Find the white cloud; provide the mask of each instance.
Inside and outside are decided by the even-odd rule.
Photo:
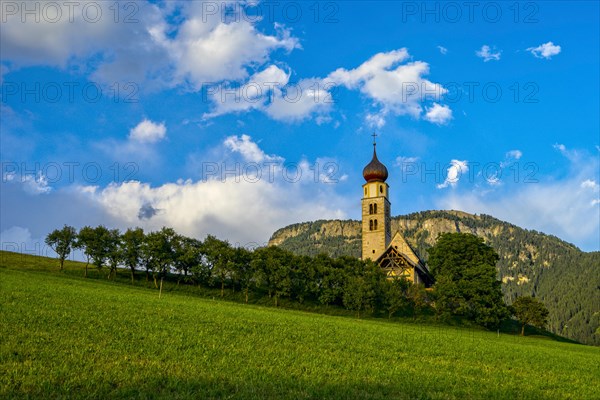
[[[225,149],[241,155],[245,161],[257,165],[261,172],[257,176],[255,166],[248,175],[243,166],[237,169],[237,173],[216,174],[198,181],[183,180],[154,187],[142,182],[128,182],[110,185],[102,189],[80,188],[80,192],[86,191],[88,197],[124,227],[138,225],[147,230],[158,229],[163,226],[170,226],[183,234],[200,238],[209,233],[243,245],[251,242],[262,245],[276,229],[294,222],[326,218],[343,218],[347,215],[342,210],[345,200],[335,195],[332,183],[346,179],[343,174],[337,180],[330,169],[321,170],[318,182],[314,182],[314,172],[306,159],[287,169],[282,158],[275,155],[268,156],[248,135],[227,137],[223,143]],[[218,166],[229,171],[235,171],[236,162],[230,159]],[[149,218],[140,218],[140,211],[150,208],[161,212],[152,212]],[[318,160],[316,164],[328,165],[324,160]],[[268,162],[273,162],[273,167],[266,166]]]
[[[595,190],[599,190],[600,186],[598,183],[591,179],[586,179],[581,183],[580,187],[583,188]]]
[[[227,137],[223,143],[226,148],[233,152],[238,153],[242,156],[245,161],[260,163],[267,161],[268,162],[281,160],[281,158],[273,155],[268,155],[259,147],[257,143],[253,142],[250,136],[245,134],[237,137],[236,135]]]
[[[27,193],[31,195],[46,194],[52,191],[52,187],[48,183],[47,177],[40,171],[33,171],[25,174],[23,173],[19,174],[15,172],[8,172],[3,175],[3,182],[10,183],[21,183],[23,190]]]
[[[441,105],[435,102],[434,102],[432,107],[425,108],[427,111],[425,115],[424,119],[430,122],[434,123],[438,125],[443,125],[448,123],[452,118],[452,111],[449,106],[445,105]]]
[[[381,112],[370,114],[372,113],[367,113],[365,119],[368,126],[374,128],[381,128],[385,125],[386,121],[385,116],[386,118],[387,113],[385,110],[379,111]]]
[[[442,46],[438,45],[437,47],[440,52],[442,55],[446,55],[448,53],[448,49]]]
[[[536,47],[532,47],[525,49],[531,53],[531,54],[537,58],[551,59],[552,56],[558,55],[561,51],[561,46],[557,45],[550,41],[540,45]]]
[[[144,118],[138,125],[131,129],[129,135],[129,139],[136,142],[145,143],[155,143],[164,139],[166,136],[167,129],[164,123],[156,123]]]
[[[381,108],[384,116],[390,112],[396,115],[409,115],[415,118],[421,118],[423,111],[422,103],[429,99],[438,100],[448,91],[442,85],[429,81],[423,77],[429,73],[429,65],[422,61],[414,61],[403,64],[410,56],[406,48],[402,48],[385,53],[378,53],[354,69],[348,70],[344,68],[340,68],[329,74],[326,81],[354,90],[359,90]]]
[[[501,52],[502,51],[493,52],[497,50],[487,45],[483,45],[480,50],[476,51],[476,55],[481,58],[483,58],[484,62],[486,62],[492,60],[500,60]]]
[[[522,156],[522,152],[521,151],[516,149],[517,150],[512,150],[507,152],[506,154],[506,158],[509,159],[519,160]]]
[[[243,112],[255,109],[260,110],[275,120],[290,122],[300,121],[315,114],[320,122],[327,122],[332,120],[326,114],[330,109],[333,102],[331,94],[327,89],[326,85],[321,79],[306,79],[294,84],[289,83],[290,73],[273,64],[263,70],[251,76],[243,85],[235,87],[228,85],[219,85],[211,90],[211,100],[214,108],[210,112],[203,115],[203,119],[208,119],[221,115],[233,112]]]
[[[14,226],[26,227],[33,237],[42,237],[52,230],[68,224],[78,228],[86,224],[95,225],[102,224],[123,230],[129,227],[139,226],[147,230],[154,230],[168,225],[183,234],[201,239],[210,233],[239,244],[253,243],[263,245],[275,230],[292,223],[326,218],[343,219],[348,217],[345,211],[354,202],[336,194],[337,183],[348,179],[335,159],[319,158],[312,162],[304,159],[297,162],[287,162],[280,156],[267,153],[247,135],[227,137],[212,153],[219,173],[194,180],[180,180],[153,186],[147,182],[130,181],[103,186],[71,186],[59,188],[43,196],[25,195],[23,186],[9,183],[2,183],[2,214],[0,230],[6,230]],[[18,213],[13,210],[28,210],[28,213]],[[205,153],[201,158],[205,161],[210,159]],[[257,163],[261,175],[256,174]]]
[[[70,13],[67,4],[43,0],[29,6],[40,10],[53,8],[56,3],[61,10],[63,16],[55,21],[40,17],[42,13],[38,12],[38,23],[33,14],[22,23],[21,12],[6,16],[1,27],[0,44],[3,50],[2,59],[17,68],[34,65],[47,65],[61,68],[76,65],[91,76],[93,80],[109,85],[118,82],[135,82],[140,89],[152,89],[184,85],[198,91],[204,83],[225,80],[239,80],[247,78],[252,70],[268,61],[271,53],[279,48],[289,51],[299,47],[298,40],[291,35],[289,30],[280,25],[275,25],[276,35],[267,35],[257,30],[255,24],[240,15],[228,21],[223,21],[221,12],[207,13],[204,2],[170,1],[157,4],[149,2],[136,2],[133,15],[127,5],[120,7],[119,22],[115,23],[115,6],[109,2],[82,1],[73,3],[74,12]],[[214,4],[218,7],[233,7],[238,13],[244,13],[244,1]],[[101,17],[92,22],[82,11],[85,7],[91,16],[96,10]],[[126,20],[128,16],[135,19],[134,23]],[[25,3],[15,3],[17,7],[23,7]]]
[[[468,171],[468,163],[466,160],[462,161],[454,159],[450,161],[450,165],[447,169],[447,175],[444,182],[435,186],[439,189],[449,187],[455,187],[458,183],[462,175]]]
[[[266,107],[265,111],[268,116],[276,120],[292,122],[303,120],[314,114],[319,115],[327,114],[333,105],[332,93],[328,90],[332,85],[318,78],[312,78],[310,79],[304,79],[293,85],[289,85],[282,90],[277,88],[274,92],[274,95],[270,104]]]
[[[291,37],[290,31],[278,25],[278,36],[269,36],[258,32],[252,24],[244,20],[233,23],[227,23],[218,22],[212,29],[208,29],[205,20],[207,15],[194,15],[184,22],[175,38],[169,39],[167,30],[155,32],[156,41],[164,46],[175,63],[175,80],[178,82],[187,81],[196,91],[206,84],[228,80],[239,81],[248,77],[247,66],[264,64],[269,58],[269,54],[273,51],[281,48],[290,51],[299,46],[297,39]]]

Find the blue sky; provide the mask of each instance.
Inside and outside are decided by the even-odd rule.
[[[599,7],[597,2],[426,2],[275,2],[245,3],[156,1],[148,2],[30,2],[26,9],[22,2],[3,1],[0,18],[2,191],[0,232],[3,248],[42,252],[43,236],[66,223],[77,227],[101,224],[122,229],[136,225],[151,230],[170,225],[183,234],[203,238],[208,232],[241,245],[264,244],[274,230],[291,223],[330,218],[359,218],[363,166],[371,159],[371,133],[378,132],[378,157],[389,167],[392,215],[432,209],[452,209],[488,214],[523,227],[555,235],[588,251],[600,249]]]

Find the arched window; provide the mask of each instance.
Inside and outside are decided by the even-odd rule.
[[[372,232],[373,228],[373,220],[370,220],[369,223],[369,230],[371,230]]]
[[[373,230],[377,230],[377,219],[375,219],[374,222],[373,226],[374,224],[374,226]]]
[[[376,214],[377,214],[377,204],[374,204],[373,207],[373,213]]]
[[[365,191],[365,197],[367,194],[367,189],[365,186],[364,193]]]
[[[380,193],[383,193],[383,187],[381,184],[379,188],[380,189]]]
[[[373,204],[369,204],[369,214],[373,214],[374,212]]]

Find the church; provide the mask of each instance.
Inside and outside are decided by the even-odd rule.
[[[391,226],[391,204],[389,200],[389,187],[386,181],[388,177],[388,169],[377,159],[375,135],[374,133],[372,161],[363,168],[363,176],[366,182],[363,186],[362,211],[362,260],[370,259],[380,266],[386,273],[388,277],[403,277],[411,282],[431,286],[433,280],[427,268],[401,234],[396,231],[392,237]]]

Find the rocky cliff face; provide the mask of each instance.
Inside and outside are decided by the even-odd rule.
[[[520,228],[487,215],[474,215],[458,211],[427,211],[391,218],[392,236],[396,231],[400,231],[418,255],[426,262],[428,249],[434,245],[440,233],[453,232],[471,233],[481,237],[498,252],[500,259],[497,266],[498,279],[502,281],[505,297],[509,305],[518,295],[534,295],[546,300],[547,305],[551,312],[549,327],[551,331],[588,342],[600,343],[600,336],[594,333],[600,321],[600,253],[583,253],[576,247],[553,236]],[[281,229],[272,234],[269,244],[280,246],[298,254],[309,255],[324,253],[334,257],[345,255],[361,257],[361,226],[359,221],[347,220],[320,221],[295,224]],[[573,334],[573,324],[579,325],[580,334]],[[556,294],[562,290],[561,295]]]

